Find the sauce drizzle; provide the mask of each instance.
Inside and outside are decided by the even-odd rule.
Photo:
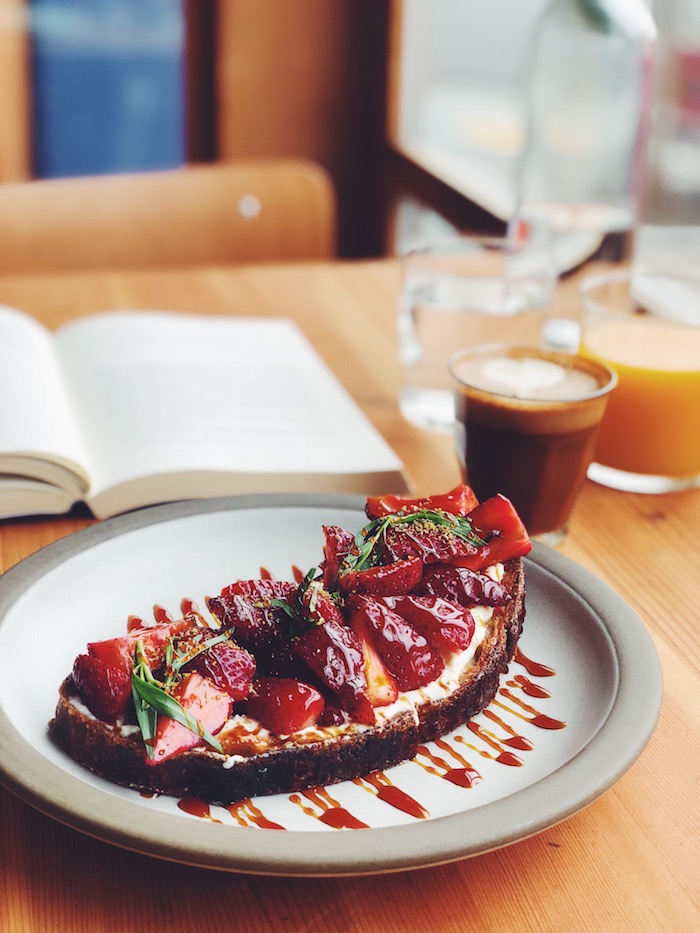
[[[566,723],[543,714],[519,699],[512,692],[506,688],[502,688],[499,693],[518,705],[526,712],[531,714],[531,717],[525,716],[505,706],[498,701],[494,701],[497,705],[511,713],[540,728],[551,730],[562,729],[566,727]]]
[[[472,720],[467,725],[468,729],[484,742],[497,752],[497,756],[491,756],[486,753],[487,757],[491,757],[499,763],[512,767],[520,767],[524,763],[521,759],[511,752],[504,749],[500,742],[494,736]],[[454,740],[468,744],[463,736],[457,735]]]
[[[227,806],[225,809],[243,826],[249,826],[251,822],[262,829],[285,830],[285,827],[266,818],[259,808],[254,805],[249,797],[239,803]]]
[[[140,616],[133,615],[129,615],[127,619],[127,633],[131,634],[133,632],[144,627],[144,623]]]
[[[212,817],[209,804],[198,798],[187,797],[179,800],[177,805],[180,809],[189,814],[200,818],[207,819],[214,823],[222,822]]]
[[[325,787],[319,787],[312,789],[304,790],[301,794],[321,809],[320,813],[304,805],[299,794],[291,795],[289,799],[300,807],[306,815],[314,817],[327,825],[337,829],[364,829],[369,828],[368,824],[364,823],[355,817],[340,805],[337,801],[330,797]]]
[[[506,681],[508,687],[519,687],[528,696],[536,698],[550,698],[551,694],[548,690],[533,682],[523,675],[516,675],[513,679]]]
[[[481,781],[482,777],[468,762],[445,742],[440,740],[445,743],[441,747],[447,747],[451,755],[464,766],[457,768],[451,766],[441,758],[432,754],[426,746],[419,746],[418,753],[427,758],[435,767],[423,763],[417,757],[414,761],[430,773],[446,780],[458,786],[468,788]],[[442,769],[443,773],[436,769]]]
[[[555,670],[545,665],[531,660],[524,655],[519,647],[517,647],[514,656],[514,660],[523,666],[531,676],[540,677],[547,677],[556,675]]]
[[[392,783],[388,776],[383,771],[368,774],[364,779],[360,778],[355,779],[353,783],[376,795],[380,799],[396,809],[405,812],[418,819],[424,819],[430,816],[429,811],[421,804]]]
[[[153,607],[153,613],[155,621],[157,624],[173,622],[174,618],[169,611],[159,604],[155,604]]]

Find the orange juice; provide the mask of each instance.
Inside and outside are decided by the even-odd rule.
[[[609,318],[589,319],[583,329],[581,353],[603,361],[618,373],[618,384],[609,399],[596,444],[595,459],[600,464],[631,473],[676,477],[700,474],[700,328],[680,325],[670,321],[633,316],[626,320]]]

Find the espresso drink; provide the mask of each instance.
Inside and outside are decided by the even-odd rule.
[[[596,436],[609,391],[615,383],[615,376],[606,367],[581,357],[530,348],[506,347],[484,347],[459,353],[451,362],[451,370],[457,382],[456,401],[456,443],[463,476],[481,500],[502,493],[511,499],[531,535],[563,532],[592,458]]]

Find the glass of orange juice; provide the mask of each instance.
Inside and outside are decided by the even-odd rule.
[[[608,364],[618,375],[618,384],[608,400],[588,475],[593,480],[618,489],[637,492],[661,493],[700,485],[700,273],[664,275],[657,273],[635,275],[617,272],[587,279],[581,286],[583,309],[580,353]]]

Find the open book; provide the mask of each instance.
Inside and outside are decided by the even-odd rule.
[[[75,502],[84,501],[98,519],[157,502],[243,493],[301,491],[371,493],[406,490],[401,463],[294,324],[284,319],[205,317],[143,311],[105,313],[77,320],[52,333],[23,312],[0,306],[0,516],[66,512]]]

